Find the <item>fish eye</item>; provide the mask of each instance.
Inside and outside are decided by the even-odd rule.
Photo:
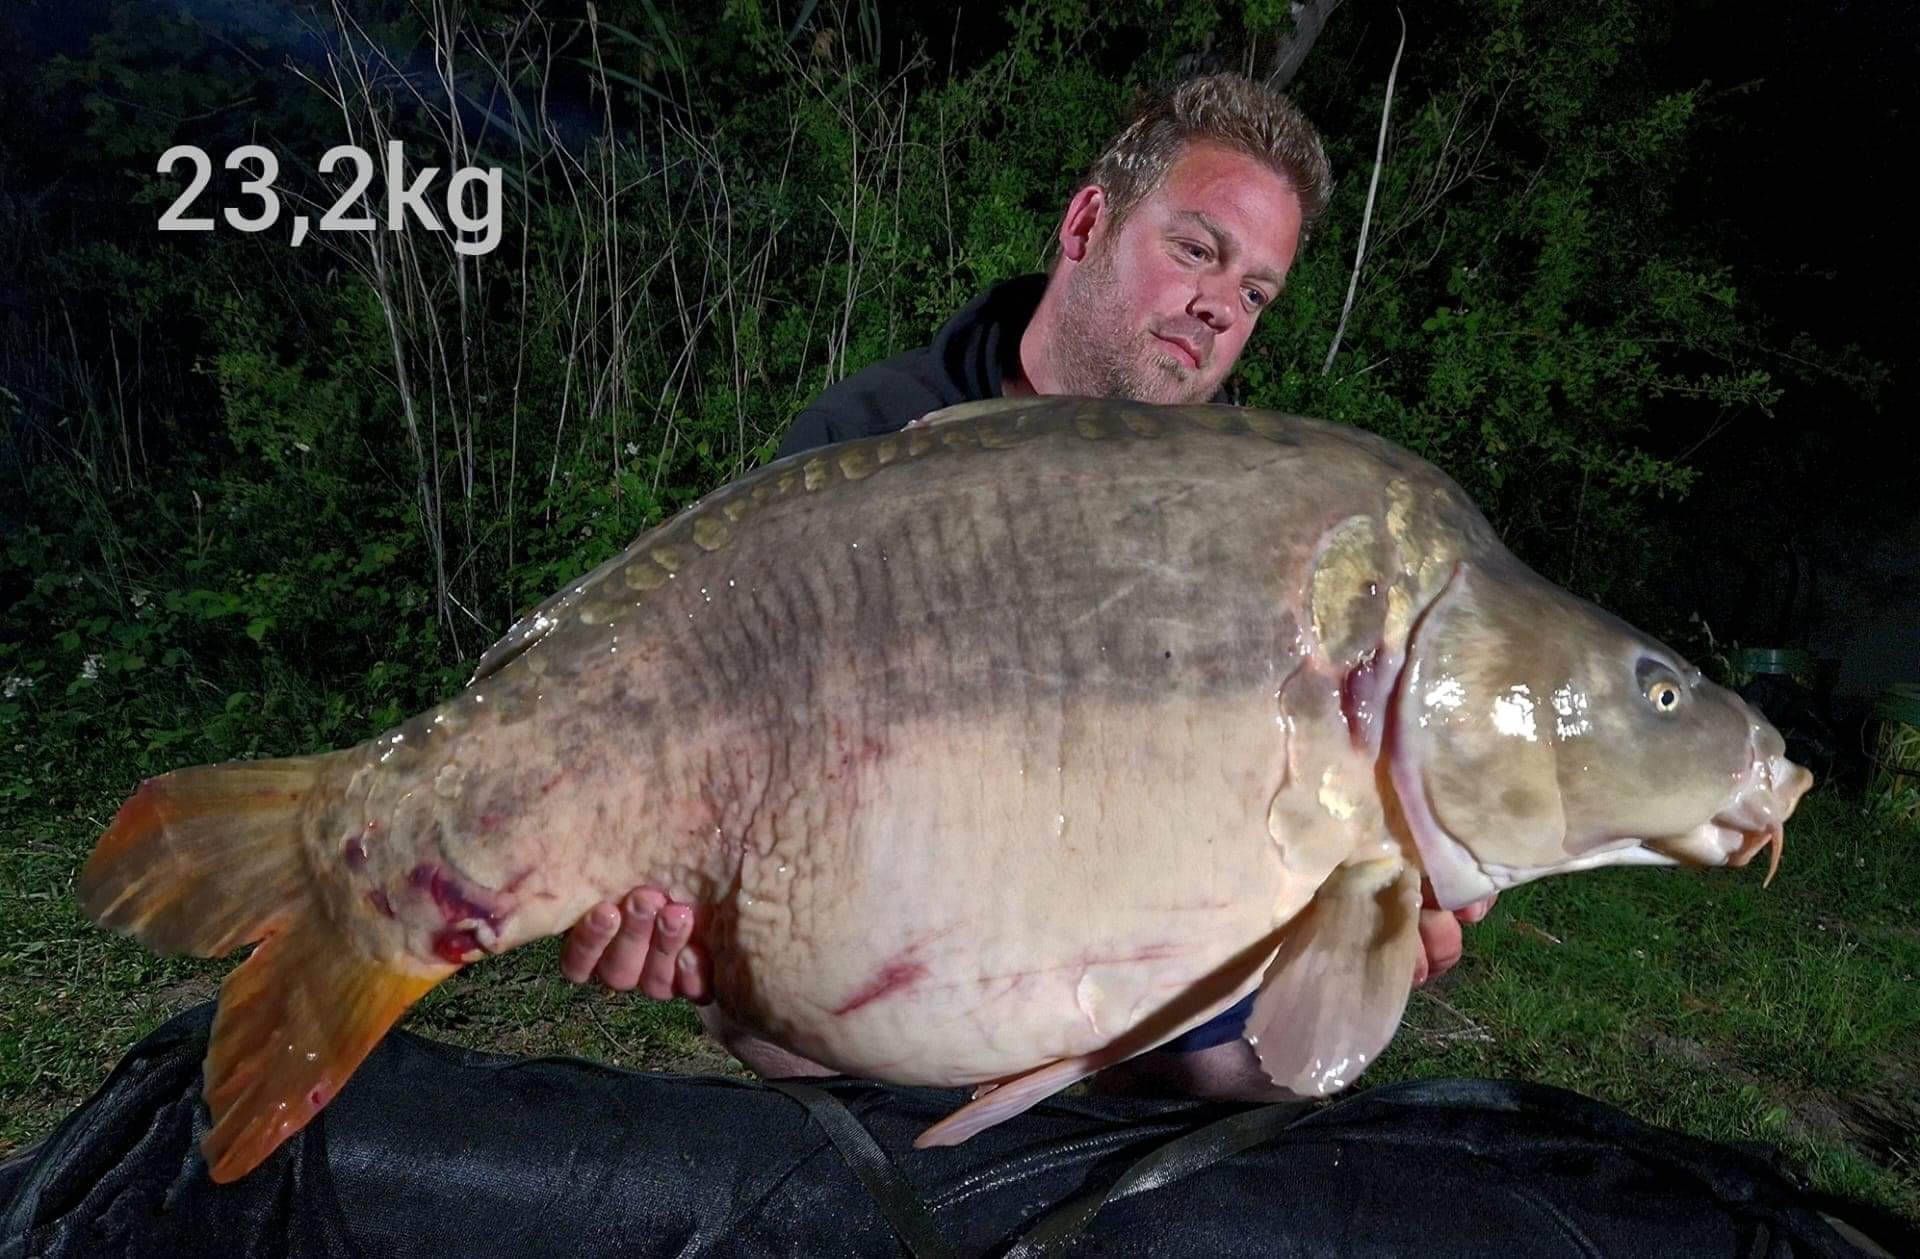
[[[1677,711],[1685,699],[1686,687],[1676,672],[1660,661],[1649,657],[1642,657],[1636,670],[1642,692],[1657,712],[1668,713]]]

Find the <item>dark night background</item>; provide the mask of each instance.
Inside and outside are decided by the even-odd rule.
[[[1264,69],[1291,36],[1285,0],[898,6],[871,0],[604,0],[596,6],[475,0],[458,9],[409,0],[0,0],[0,919],[0,1151],[49,1129],[156,1018],[212,991],[190,963],[155,963],[75,922],[71,875],[126,788],[179,765],[346,747],[447,695],[515,616],[664,518],[770,458],[791,418],[828,383],[926,337],[988,283],[1036,269],[1074,182],[1142,90],[1199,68]],[[1529,565],[1661,637],[1760,702],[1829,790],[1793,822],[1774,902],[1730,885],[1588,876],[1515,891],[1470,943],[1425,1070],[1532,1076],[1646,1107],[1691,1131],[1789,1144],[1821,1180],[1920,1219],[1920,1012],[1912,862],[1920,777],[1879,798],[1870,752],[1890,688],[1920,685],[1920,439],[1915,433],[1913,177],[1920,6],[1843,0],[1426,0],[1401,6],[1408,28],[1359,298],[1330,369],[1322,370],[1348,287],[1401,18],[1377,0],[1335,7],[1287,89],[1324,133],[1339,181],[1331,211],[1229,381],[1236,401],[1360,424],[1406,445],[1454,475]],[[185,179],[154,168],[174,143],[207,149],[217,174],[194,214],[242,204],[223,155],[254,142],[278,155],[283,194],[324,207],[340,187],[314,170],[330,145],[399,136],[415,165],[499,165],[508,172],[502,248],[473,261],[426,231],[318,234],[156,231]],[[523,957],[512,1009],[437,993],[423,1026],[521,1052],[600,1053],[610,1034]],[[660,1037],[657,1012],[607,1008],[616,1031]],[[1759,668],[1756,648],[1806,653],[1786,674]],[[1528,1004],[1578,991],[1593,1008]]]
[[[1712,241],[1755,328],[1772,328],[1767,370],[1783,393],[1767,414],[1690,402],[1650,404],[1641,446],[1694,472],[1691,492],[1647,498],[1635,546],[1646,545],[1657,591],[1620,588],[1616,605],[1632,613],[1657,604],[1674,614],[1668,633],[1697,632],[1696,613],[1719,644],[1805,648],[1818,656],[1822,738],[1836,747],[1858,745],[1858,722],[1881,687],[1920,675],[1920,527],[1913,506],[1917,464],[1906,428],[1912,397],[1905,298],[1913,290],[1915,254],[1901,200],[1913,138],[1911,73],[1920,25],[1911,6],[1830,3],[1672,5],[1669,27],[1639,35],[1629,68],[1656,91],[1696,90],[1701,106],[1664,214]],[[12,209],[12,278],[0,286],[0,304],[20,346],[65,343],[85,361],[111,347],[86,344],[92,305],[126,300],[100,279],[100,265],[45,266],[55,249],[79,259],[103,240],[144,251],[158,242],[192,257],[202,238],[127,241],[149,210],[125,204],[128,175],[147,152],[101,152],[70,127],[99,112],[98,97],[126,102],[142,85],[44,77],[53,57],[81,58],[103,32],[139,64],[137,3],[78,0],[15,5],[0,28],[0,178]],[[234,80],[256,71],[242,98],[194,102],[169,85],[151,109],[129,115],[147,124],[198,103],[219,137],[289,125],[289,102],[309,90],[283,67],[319,70],[328,41],[301,7],[200,2],[152,10],[192,14],[203,43],[197,64]],[[1336,11],[1295,88],[1305,103],[1356,78],[1354,117],[1321,119],[1338,146],[1344,190],[1364,187],[1379,81],[1397,36],[1391,9],[1354,2]],[[1008,25],[988,15],[878,13],[890,23],[876,65],[919,36],[962,66],[1007,39]],[[174,404],[205,405],[202,314],[147,339],[141,384]],[[49,458],[38,436],[72,399],[22,369],[23,349],[13,359],[20,401],[12,460]],[[1424,75],[1422,37],[1444,58],[1450,21],[1466,39],[1479,16],[1474,5],[1422,6],[1404,73],[1403,116]],[[550,107],[564,129],[592,127],[597,104],[585,76],[563,65],[549,85]],[[1096,54],[1115,65],[1176,51],[1146,43],[1121,20]],[[1553,576],[1579,588],[1579,575],[1509,526],[1511,543]],[[1045,228],[1052,187],[1028,194],[1028,233]],[[758,423],[762,440],[776,436],[792,401]],[[1211,34],[1196,38],[1184,64],[1206,64]],[[147,291],[162,330],[171,298]],[[1309,410],[1312,398],[1282,397],[1269,403]],[[1825,353],[1796,357],[1797,337]],[[1503,528],[1510,519],[1482,498]],[[1706,655],[1704,637],[1683,647]]]
[[[1697,75],[1736,95],[1711,137],[1711,159],[1687,186],[1686,210],[1701,222],[1723,227],[1750,294],[1765,311],[1794,316],[1833,341],[1854,344],[1889,373],[1878,407],[1861,407],[1841,392],[1815,391],[1780,408],[1772,423],[1724,432],[1698,452],[1706,477],[1688,509],[1675,517],[1674,537],[1700,543],[1706,570],[1698,605],[1720,609],[1731,633],[1810,649],[1832,661],[1839,708],[1846,714],[1879,688],[1920,672],[1920,459],[1911,427],[1915,402],[1910,307],[1920,256],[1903,204],[1916,151],[1914,68],[1920,61],[1920,10],[1905,5],[1817,4],[1691,5],[1664,69],[1674,82]]]

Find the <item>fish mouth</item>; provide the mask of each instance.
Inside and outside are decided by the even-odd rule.
[[[1763,750],[1756,742],[1750,757],[1750,763],[1732,802],[1699,826],[1679,836],[1652,841],[1647,846],[1682,863],[1695,866],[1744,868],[1762,848],[1768,850],[1769,860],[1763,887],[1769,886],[1777,872],[1784,848],[1784,825],[1813,781],[1811,771],[1788,760],[1780,751]]]
[[[1736,819],[1722,813],[1683,835],[1648,841],[1647,847],[1684,865],[1705,868],[1723,867],[1744,868],[1762,848],[1769,849],[1769,864],[1763,887],[1769,886],[1777,871],[1784,847],[1784,827],[1776,823],[1755,828],[1740,824]]]

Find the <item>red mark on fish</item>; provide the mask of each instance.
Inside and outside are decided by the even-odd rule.
[[[434,954],[450,964],[463,964],[474,959],[484,951],[472,929],[456,929],[448,928],[436,933],[433,943]]]
[[[845,1016],[881,998],[906,990],[928,973],[926,967],[918,963],[896,960],[884,966],[853,998],[832,1012],[837,1016]]]
[[[496,932],[500,922],[494,907],[471,898],[462,888],[458,881],[437,864],[420,864],[409,873],[409,884],[415,889],[424,891],[430,896],[449,924],[470,923],[483,923]]]

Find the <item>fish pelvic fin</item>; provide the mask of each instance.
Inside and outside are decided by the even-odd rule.
[[[972,1100],[922,1132],[913,1143],[916,1149],[958,1145],[979,1132],[1018,1115],[1115,1061],[1117,1055],[1097,1053],[1058,1060],[1000,1083],[976,1089]]]
[[[1419,870],[1400,860],[1379,860],[1336,869],[1284,939],[1269,968],[1246,1024],[1246,1035],[1264,1071],[1275,1084],[1301,1098],[1325,1096],[1349,1086],[1391,1041],[1405,1012],[1419,951]]]
[[[84,912],[99,925],[131,936],[156,952],[214,957],[258,941],[257,949],[223,984],[204,1070],[203,1093],[213,1120],[202,1146],[215,1182],[242,1177],[315,1116],[404,1011],[457,967],[375,960],[331,919],[302,844],[301,820],[335,757],[321,756],[192,767],[147,781],[123,805],[80,873],[76,892]]]

